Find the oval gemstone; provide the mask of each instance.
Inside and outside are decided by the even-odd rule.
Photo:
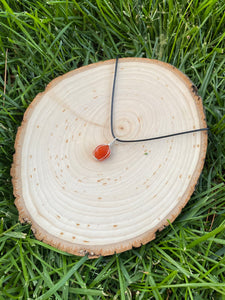
[[[111,153],[109,145],[102,144],[102,145],[97,146],[94,151],[93,154],[96,159],[100,161],[104,160],[109,157]]]

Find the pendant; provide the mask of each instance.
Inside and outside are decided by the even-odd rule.
[[[111,146],[114,142],[117,139],[115,139],[109,144],[102,144],[97,146],[93,152],[93,155],[96,160],[101,161],[102,161],[108,158],[109,156],[110,158],[111,152]]]

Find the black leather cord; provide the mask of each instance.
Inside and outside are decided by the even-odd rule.
[[[119,59],[117,56],[115,64],[115,69],[113,83],[112,91],[111,106],[111,133],[115,141],[121,142],[122,143],[141,142],[150,141],[159,139],[168,138],[174,136],[182,135],[192,133],[209,130],[209,128],[203,128],[197,129],[181,132],[171,134],[167,135],[160,136],[149,138],[140,139],[132,140],[124,140],[116,137],[114,131],[114,102],[115,90],[117,74],[118,64]]]

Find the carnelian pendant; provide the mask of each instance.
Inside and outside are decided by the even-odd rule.
[[[109,157],[111,153],[110,146],[111,145],[102,144],[98,146],[94,149],[93,155],[97,160],[102,161]]]

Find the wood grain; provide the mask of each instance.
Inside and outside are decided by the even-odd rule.
[[[121,252],[146,243],[153,239],[157,230],[161,230],[176,218],[191,196],[202,170],[207,148],[207,132],[201,132],[148,142],[126,144],[117,142],[112,146],[112,156],[101,163],[93,159],[92,152],[97,145],[110,143],[112,139],[110,128],[110,106],[115,60],[109,60],[80,68],[55,79],[47,86],[46,90],[35,98],[26,111],[22,124],[17,133],[14,160],[11,171],[16,205],[18,209],[20,221],[31,223],[35,236],[39,239],[62,250],[78,255],[88,254],[91,258]],[[206,123],[201,98],[197,95],[196,88],[186,76],[171,65],[154,60],[139,58],[125,58],[119,60],[117,81],[115,95],[115,136],[125,139],[140,139],[206,127]]]

